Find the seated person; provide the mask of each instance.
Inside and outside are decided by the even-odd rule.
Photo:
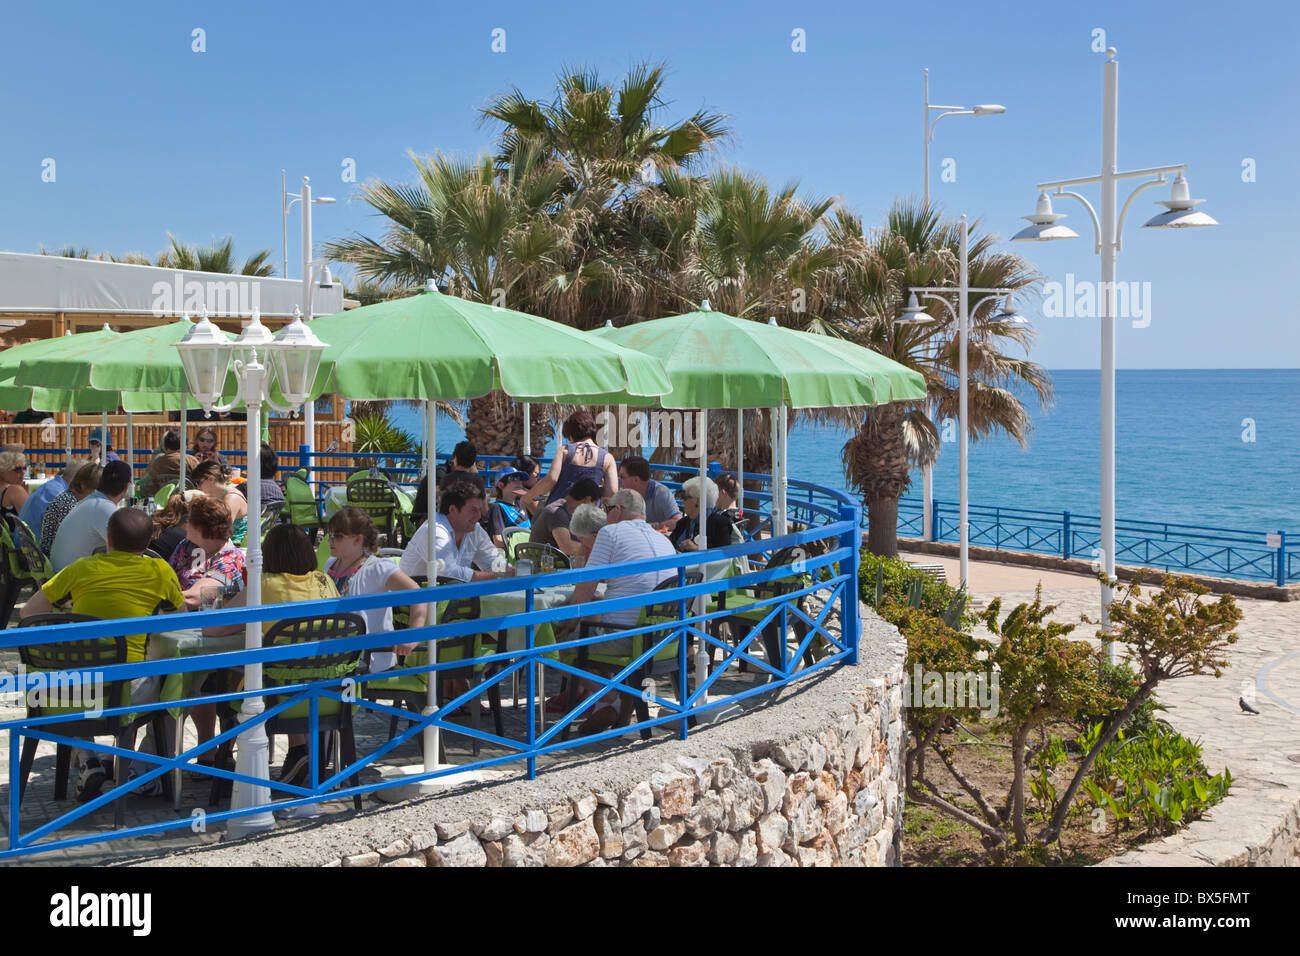
[[[472,442],[462,441],[455,446],[449,463],[435,467],[435,476],[440,498],[443,485],[457,477],[470,479],[486,494],[486,478],[478,472],[476,447]],[[421,474],[417,481],[417,488],[413,499],[412,514],[423,516],[428,515],[428,491],[427,472]]]
[[[607,524],[596,536],[586,568],[611,565],[669,556],[675,553],[667,539],[646,521],[645,504],[638,493],[630,489],[622,489],[610,499]],[[630,697],[611,691],[596,707],[579,732],[584,735],[629,722],[634,702]],[[673,568],[608,578],[603,599],[608,600],[644,594],[677,573]],[[635,626],[641,610],[634,607],[604,614],[598,621],[612,630]],[[633,650],[633,638],[620,638],[592,646],[602,654],[626,656]],[[565,606],[586,604],[594,600],[598,581],[585,581],[577,585]],[[569,639],[562,636],[575,628],[575,619],[570,619],[555,628],[557,640]],[[580,695],[590,695],[592,685],[580,685]]]
[[[110,432],[102,428],[96,428],[90,432],[88,439],[88,446],[91,458],[97,461],[101,461],[105,464],[120,460],[119,455],[113,450],[114,446]]]
[[[338,598],[338,592],[329,576],[317,570],[316,554],[307,535],[300,527],[289,524],[279,524],[270,529],[263,543],[264,564],[261,575],[262,601],[264,605]],[[306,784],[309,769],[309,757],[306,736],[290,734],[288,751],[280,773],[280,780],[299,785]],[[214,730],[215,714],[214,704],[194,708],[194,717],[201,741],[211,739]],[[216,636],[239,633],[246,627],[242,624],[207,626],[203,631],[204,636]],[[227,602],[226,607],[244,607],[248,592],[242,591]],[[276,624],[275,619],[261,622],[263,636]],[[304,609],[303,616],[311,615],[311,609]],[[209,716],[207,708],[213,708]]]
[[[540,479],[540,464],[537,459],[528,454],[521,454],[514,459],[513,466],[514,470],[522,472],[528,477],[524,480],[524,487],[526,492],[532,490],[537,484]],[[523,503],[530,516],[534,515],[540,503],[530,495],[525,495]]]
[[[59,525],[51,547],[51,561],[55,571],[62,570],[79,558],[90,556],[98,548],[107,549],[107,527],[109,519],[118,509],[119,502],[128,494],[131,484],[130,468],[126,463],[119,460],[109,462],[101,472],[97,489],[73,507]]]
[[[169,558],[176,549],[186,538],[186,522],[188,511],[184,496],[179,493],[173,493],[164,507],[156,511],[153,517],[153,531],[154,537],[150,544],[150,549],[160,556]]]
[[[60,525],[77,503],[84,499],[96,489],[100,480],[102,468],[98,463],[84,463],[69,482],[68,488],[53,499],[45,510],[40,529],[41,548],[48,556],[51,552],[56,535]]]
[[[25,474],[28,464],[25,454],[21,451],[2,451],[0,455],[0,509],[7,509],[17,514],[25,505],[29,496],[25,482]]]
[[[570,520],[569,534],[579,545],[578,553],[572,556],[574,567],[582,567],[589,556],[597,534],[608,523],[608,517],[603,507],[589,503],[579,505]]]
[[[480,523],[486,506],[484,494],[477,484],[467,477],[453,479],[439,489],[439,509],[434,526],[435,538],[435,556],[440,565],[437,574],[463,582],[492,579],[505,570],[505,557],[494,545]],[[399,565],[400,569],[409,576],[427,576],[429,523],[426,519],[408,543]]]
[[[222,500],[230,511],[232,522],[232,529],[229,536],[234,545],[242,546],[247,532],[248,522],[248,506],[246,498],[228,485],[226,469],[216,461],[209,460],[199,463],[193,474],[193,486],[205,495],[211,498]]]
[[[701,512],[700,489],[701,482],[698,475],[682,483],[682,509],[684,513],[670,535],[670,541],[679,552],[698,550],[699,521]],[[724,547],[733,543],[733,520],[728,514],[714,507],[718,497],[718,486],[708,477],[704,478],[705,495],[704,511],[708,515],[705,522],[706,544],[709,549]]]
[[[727,474],[720,474],[716,481],[718,492],[716,507],[718,511],[728,513],[735,520],[742,516],[739,501],[740,490],[738,481],[735,475]]]
[[[526,489],[524,483],[525,475],[522,471],[507,469],[498,477],[495,487],[499,499],[490,506],[487,520],[488,530],[494,545],[498,548],[505,548],[504,530],[509,527],[530,528],[530,518],[521,501]]]
[[[19,615],[24,618],[53,611],[59,603],[70,599],[70,612],[108,619],[147,617],[161,609],[177,609],[185,603],[173,571],[161,560],[143,555],[150,541],[153,523],[141,509],[116,509],[106,526],[108,552],[78,559],[50,578],[27,602]],[[110,760],[77,750],[77,799],[85,803],[97,796],[112,774]],[[134,679],[131,683],[131,702],[137,703],[157,702],[161,682],[157,676]],[[126,637],[128,663],[146,660],[147,634],[137,634]],[[142,795],[161,795],[163,782],[155,778]],[[142,764],[130,769],[142,772],[150,766]],[[118,705],[114,702],[104,702],[106,707]]]
[[[580,546],[569,532],[571,518],[579,505],[595,503],[601,499],[601,488],[593,479],[583,478],[574,483],[565,497],[541,508],[531,524],[529,542],[550,544],[570,556],[579,554]]]
[[[329,545],[331,554],[325,569],[341,595],[348,597],[406,590],[417,590],[420,586],[391,559],[374,554],[378,549],[378,532],[370,516],[360,509],[346,506],[333,515],[328,524]],[[366,633],[393,632],[392,607],[381,607],[357,611],[366,621]],[[410,605],[410,628],[424,627],[427,614],[427,604]],[[392,664],[391,658],[381,659],[377,648],[372,650],[371,672],[388,669],[375,664]],[[399,655],[408,654],[416,646],[410,642],[392,647],[392,651]]]
[[[271,503],[285,500],[284,492],[276,478],[279,467],[278,454],[267,442],[262,442],[260,448],[260,472],[261,478],[260,485],[261,503],[263,507]],[[239,486],[240,493],[247,497],[247,484]]]
[[[186,537],[170,556],[168,560],[175,573],[184,594],[186,610],[201,608],[205,591],[210,595],[219,592],[231,593],[244,589],[245,554],[229,540],[233,523],[227,506],[222,500],[197,494],[189,503],[186,524]]]
[[[619,465],[619,485],[638,492],[645,503],[645,520],[659,532],[668,533],[676,526],[680,513],[671,490],[665,485],[652,479],[648,461],[642,456],[629,456]]]
[[[42,531],[43,518],[46,511],[55,498],[69,489],[72,481],[80,469],[86,462],[78,459],[73,459],[67,463],[61,474],[51,478],[27,498],[19,513],[20,519],[39,537]]]
[[[179,482],[182,458],[182,441],[178,430],[173,428],[165,432],[162,439],[162,451],[150,462],[141,486],[141,495],[152,496],[166,484]],[[200,461],[195,456],[186,454],[184,457],[187,480],[192,483],[192,476]]]

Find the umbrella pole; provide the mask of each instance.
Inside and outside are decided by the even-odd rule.
[[[776,537],[778,533],[778,518],[779,472],[778,433],[776,414],[777,410],[774,406],[770,411],[770,452],[771,456],[770,473],[770,497],[769,512],[771,520],[770,537]]]
[[[435,587],[437,582],[436,534],[435,529],[438,510],[437,505],[436,450],[436,410],[426,399],[424,406],[426,425],[426,479],[427,483],[426,558],[427,587]],[[437,770],[439,759],[440,730],[436,725],[430,724],[423,729],[424,763],[425,773]],[[436,671],[430,671],[427,677],[427,705],[424,716],[429,717],[438,710],[439,677]],[[428,664],[436,664],[437,641],[431,637],[427,643]],[[429,607],[428,626],[436,626],[438,622],[438,604],[434,600]]]
[[[780,532],[783,536],[787,531],[788,450],[788,425],[785,407],[781,406],[778,410],[779,414],[778,425],[780,452],[780,467],[779,472],[780,494]]]
[[[134,477],[135,459],[133,424],[133,415],[129,411],[126,413],[127,427],[127,432],[128,454],[127,459],[130,471],[129,497],[135,498],[135,481]]]
[[[73,439],[72,435],[73,427],[73,413],[71,409],[67,412],[66,427],[67,460],[71,463],[73,450]]]
[[[531,404],[526,402],[523,405],[523,454],[527,455],[531,455]]]
[[[744,420],[744,409],[737,409],[737,498],[736,502],[737,516],[743,519],[744,513],[744,452],[743,448],[744,436],[743,428]]]
[[[707,526],[708,508],[706,487],[708,454],[707,449],[707,409],[699,409],[699,485],[697,501],[697,554],[707,550]],[[708,677],[709,654],[704,637],[697,636],[694,664],[697,692],[704,687]],[[707,611],[707,597],[701,594],[694,604],[694,613],[702,615]],[[701,694],[698,706],[707,705],[707,692]],[[700,568],[708,578],[708,564],[702,561]],[[683,740],[686,733],[683,727]]]
[[[187,429],[187,419],[188,393],[182,393],[180,419],[180,437],[182,446],[179,467],[179,480],[176,491],[183,493],[185,489],[187,460],[189,451]]]
[[[107,411],[101,411],[101,426],[100,461],[101,467],[105,466],[108,461],[107,457],[108,449],[108,418]]]

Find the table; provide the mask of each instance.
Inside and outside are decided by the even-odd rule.
[[[149,634],[147,660],[161,660],[240,650],[244,648],[245,636],[242,630],[237,634],[218,637],[203,637],[199,628],[179,628],[175,630]],[[163,678],[159,696],[160,702],[189,698],[202,686],[210,671],[190,671],[185,673],[167,674]],[[167,739],[165,744],[174,758],[179,754],[184,713],[182,708],[171,708],[166,711]],[[173,770],[173,799],[175,808],[180,809],[181,789],[180,769]]]

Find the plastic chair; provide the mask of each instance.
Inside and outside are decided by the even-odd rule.
[[[273,526],[279,522],[285,505],[283,500],[269,502],[261,507],[260,528],[263,538]]]
[[[263,664],[265,687],[269,692],[273,687],[339,678],[340,682],[358,671],[362,654],[359,649]],[[357,614],[331,614],[278,621],[263,637],[263,647],[354,637],[366,633],[364,618]],[[318,700],[317,723],[322,763],[333,767],[334,774],[357,761],[351,704],[323,697]],[[307,700],[266,721],[267,736],[310,733],[310,706]],[[231,708],[220,708],[223,731],[233,725],[240,701],[231,701]],[[232,740],[222,744],[215,759],[218,767],[230,760]],[[217,805],[223,789],[220,778],[214,778],[209,805]],[[267,693],[267,708],[275,706],[285,696]],[[355,810],[363,809],[360,794],[353,796]],[[350,786],[359,782],[356,774],[347,779]],[[335,742],[333,748],[325,746],[327,735]],[[314,788],[319,778],[310,782]]]
[[[664,631],[652,631],[626,639],[632,641],[632,652],[628,654],[602,653],[600,644],[580,646],[577,650],[576,667],[585,670],[590,663],[621,671],[644,653],[647,646],[661,639]],[[635,685],[660,674],[676,673],[678,669],[678,643],[674,639],[638,669],[624,679],[622,683]],[[679,618],[679,599],[643,606],[633,627],[642,627],[657,623],[676,623]],[[630,629],[626,626],[609,625],[584,620],[579,626],[579,638],[586,638],[600,633]],[[568,678],[566,709],[570,713],[577,705],[578,681]],[[639,695],[633,703],[638,722],[647,722],[649,718],[648,703]],[[654,591],[672,590],[679,586],[678,575],[674,574],[654,587]],[[685,573],[684,582],[688,586],[703,582],[703,572],[694,571]],[[651,730],[643,727],[639,732],[643,740],[650,740]],[[573,725],[569,724],[563,730],[562,739],[567,740]],[[679,704],[681,702],[680,689],[674,681]]]
[[[127,662],[128,649],[125,635],[92,640],[70,641],[21,646],[19,650],[22,663],[29,673],[43,671],[99,671],[106,667]],[[156,742],[165,740],[164,712],[159,710],[143,714],[124,714],[86,718],[50,725],[46,729],[61,736],[90,738],[113,735],[117,748],[133,751],[136,731],[141,724],[153,721]],[[66,800],[72,748],[69,744],[59,743],[56,747],[55,800]],[[34,627],[101,620],[92,616],[63,612],[31,615],[20,623],[19,627]],[[130,680],[104,682],[102,692],[103,709],[130,705]],[[20,760],[20,804],[23,797],[39,743],[38,738],[26,737]],[[86,708],[32,705],[29,700],[26,714],[32,718],[77,712]],[[124,821],[124,803],[120,799],[115,802],[115,827],[121,828]],[[164,792],[170,797],[170,774],[164,774]],[[119,776],[124,764],[118,760]]]
[[[734,644],[742,638],[736,634],[738,629],[748,630],[771,612],[773,605],[750,607],[755,603],[771,599],[807,587],[811,580],[810,575],[806,572],[754,585],[745,590],[718,592],[717,610],[734,612],[718,620],[719,625],[726,625]],[[763,628],[763,646],[769,664],[780,667],[781,649],[785,636],[778,633],[780,625],[779,617],[775,617]],[[768,568],[793,564],[808,557],[807,549],[797,545],[782,549],[772,555],[767,564]],[[800,645],[810,628],[807,622],[796,615],[789,619]],[[804,665],[811,665],[813,661],[811,648],[803,654]],[[796,607],[804,611],[805,598],[796,600]],[[747,669],[742,661],[742,670]]]
[[[6,627],[23,589],[27,587],[38,588],[54,574],[49,558],[40,547],[39,539],[16,514],[7,513],[0,522],[0,569],[3,573],[3,585],[0,589],[0,627]]]
[[[323,522],[318,503],[307,481],[296,473],[285,477],[285,506],[287,510],[289,522],[302,528],[307,532],[314,545]]]
[[[389,483],[381,478],[362,477],[358,478],[354,476],[346,483],[346,506],[356,508],[364,512],[370,517],[379,533],[393,538],[396,527],[395,515],[398,508],[397,499]]]
[[[554,559],[555,570],[566,570],[571,568],[571,562],[569,556],[555,546],[538,542],[520,542],[515,544],[515,560],[524,559],[532,560],[534,571],[538,568],[538,559],[545,555]]]
[[[503,530],[503,536],[507,560],[513,563],[516,559],[516,550],[518,545],[527,543],[527,539],[531,532],[529,528],[523,528],[511,525]]]
[[[170,498],[175,492],[177,486],[176,483],[169,483],[162,486],[154,493],[153,498],[155,505],[160,508],[165,507]]]

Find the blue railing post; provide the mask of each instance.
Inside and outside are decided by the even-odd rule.
[[[678,603],[679,620],[677,625],[678,643],[678,661],[679,701],[684,704],[688,699],[689,689],[687,642],[686,628],[684,622],[687,616],[687,600],[680,596]],[[688,736],[689,718],[683,715],[679,727],[679,739],[686,740]],[[685,566],[677,568],[677,588],[686,587]]]
[[[309,445],[305,443],[299,445],[299,462],[298,467],[301,469],[310,469],[309,452]],[[310,470],[308,479],[310,481]]]
[[[936,499],[932,499],[931,535],[930,540],[938,540],[941,536],[939,529],[939,501]]]
[[[1276,582],[1279,587],[1285,586],[1287,581],[1286,531],[1279,530],[1279,545],[1277,551],[1277,569]]]
[[[847,562],[841,562],[841,573],[847,575],[841,598],[841,636],[850,650],[847,663],[855,666],[859,660],[860,622],[859,615],[859,578],[861,543],[861,509],[855,505],[840,505],[840,519],[849,522],[850,527],[840,539],[840,548],[849,548],[850,556]]]
[[[535,644],[535,627],[530,616],[525,626],[526,680],[526,733],[530,754],[536,751],[537,721],[537,714],[534,709],[534,701],[539,699],[537,681],[537,659],[533,655]],[[534,591],[531,587],[526,590],[525,599],[525,614],[530,615],[534,612]],[[532,780],[536,778],[536,755],[526,758],[528,779]],[[545,698],[544,675],[540,690],[540,698],[543,702]],[[543,703],[542,708],[542,720],[545,720]],[[506,649],[503,641],[502,650]]]
[[[706,472],[707,476],[716,481],[716,479],[721,475],[721,463],[716,461],[711,461],[707,463]]]
[[[1066,509],[1062,514],[1062,558],[1069,559],[1071,552],[1071,545],[1070,538],[1071,534],[1070,523],[1070,512]]]

